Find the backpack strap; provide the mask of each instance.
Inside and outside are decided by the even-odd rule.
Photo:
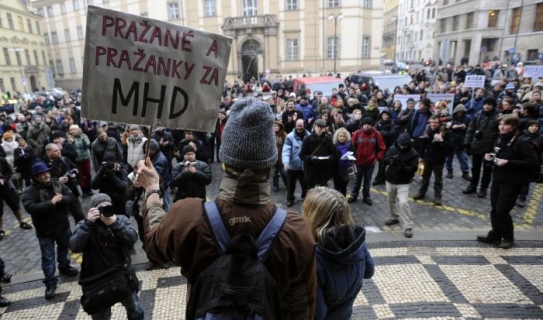
[[[275,213],[266,226],[256,241],[256,244],[258,248],[258,257],[260,261],[264,261],[266,258],[275,239],[279,233],[286,220],[287,215],[286,211],[278,207],[276,207]]]
[[[230,241],[230,237],[218,210],[217,204],[215,199],[215,201],[204,202],[204,209],[209,225],[211,228],[212,234],[217,244],[220,255],[226,254],[226,246]]]

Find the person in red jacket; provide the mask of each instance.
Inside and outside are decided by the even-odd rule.
[[[364,178],[363,191],[363,202],[371,206],[373,201],[370,198],[370,187],[375,164],[383,159],[386,148],[383,137],[380,132],[374,129],[372,118],[367,117],[362,120],[362,127],[354,133],[351,140],[355,150],[357,173],[356,179],[348,201],[350,203],[355,202],[358,196],[362,181]]]

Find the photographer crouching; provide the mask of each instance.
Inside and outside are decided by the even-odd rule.
[[[73,194],[75,200],[69,204],[69,211],[76,223],[86,218],[85,217],[80,199],[80,193],[78,187],[79,174],[75,164],[68,158],[62,155],[61,147],[54,143],[48,143],[45,148],[45,154],[44,161],[46,166],[50,168],[51,179],[59,182],[67,186]]]
[[[106,152],[103,157],[100,167],[91,182],[91,189],[98,189],[100,193],[104,193],[110,197],[113,206],[117,215],[121,214],[126,215],[125,203],[126,201],[124,194],[128,183],[128,175],[122,164],[116,161],[116,157],[114,153]]]
[[[75,253],[82,253],[81,271],[79,284],[81,285],[83,294],[80,301],[83,308],[94,320],[111,319],[111,306],[119,302],[125,307],[128,319],[144,319],[144,314],[138,298],[139,283],[134,270],[131,266],[130,252],[138,238],[137,232],[127,216],[117,215],[111,199],[108,195],[101,193],[92,196],[91,201],[91,207],[88,212],[86,219],[77,224],[69,243],[70,250]]]

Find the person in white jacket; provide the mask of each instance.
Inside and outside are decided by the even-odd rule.
[[[131,128],[131,134],[127,140],[127,144],[126,163],[132,168],[134,168],[138,161],[144,159],[145,155],[145,151],[143,147],[147,139],[143,134],[138,125],[131,125],[130,130]]]

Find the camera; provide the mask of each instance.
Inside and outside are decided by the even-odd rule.
[[[112,217],[115,213],[114,207],[110,205],[106,206],[104,206],[98,207],[98,209],[101,215],[102,215],[105,217]]]
[[[107,162],[102,162],[102,166],[103,166],[110,169],[114,169],[115,163],[114,161],[105,161]]]
[[[79,176],[79,174],[78,169],[73,168],[64,175],[70,180],[68,181],[74,182],[78,180]]]
[[[483,137],[483,132],[479,130],[477,130],[474,134],[474,138],[478,140],[481,140]]]
[[[194,168],[197,164],[197,162],[192,162],[186,161],[184,164],[184,166],[194,166]]]

